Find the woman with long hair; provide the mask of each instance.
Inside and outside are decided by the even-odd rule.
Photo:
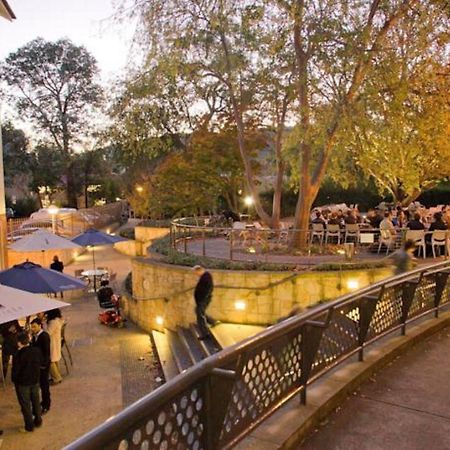
[[[63,380],[59,369],[59,362],[61,359],[61,331],[64,323],[60,309],[55,309],[47,312],[47,331],[50,336],[50,366],[51,384],[59,384]]]

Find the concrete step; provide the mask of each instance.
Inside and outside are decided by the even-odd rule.
[[[169,342],[165,333],[153,330],[151,335],[155,346],[158,359],[164,375],[166,382],[180,373],[173,355]]]
[[[216,353],[222,349],[222,347],[218,341],[216,339],[213,334],[211,334],[211,338],[209,338],[202,340],[197,340],[201,346],[204,352],[209,356],[215,353]],[[196,324],[191,324],[190,327],[191,332],[198,338],[201,334]]]
[[[264,330],[266,327],[260,326],[226,323],[222,323],[210,329],[212,333],[222,348],[233,345],[239,342]]]
[[[165,329],[165,333],[174,359],[179,373],[180,373],[189,368],[193,363],[188,349],[184,341],[180,337],[178,333],[168,329]]]
[[[179,337],[183,342],[189,353],[191,360],[192,364],[196,364],[209,355],[205,350],[198,339],[195,333],[191,329],[178,327],[177,332]]]

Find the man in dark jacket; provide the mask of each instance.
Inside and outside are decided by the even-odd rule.
[[[2,359],[3,367],[2,367],[4,379],[6,379],[7,373],[10,357],[14,355],[17,351],[17,334],[22,330],[17,320],[15,320],[1,325],[1,333],[3,338],[2,349]]]
[[[64,265],[62,261],[61,262],[56,254],[53,258],[53,262],[50,265],[50,269],[57,271],[62,273],[64,270]],[[63,292],[60,292],[60,295],[62,299],[63,297]],[[57,297],[57,295],[55,292],[55,297]]]
[[[33,334],[32,343],[33,346],[39,348],[42,357],[40,369],[40,377],[39,381],[41,392],[42,402],[41,400],[42,411],[42,415],[49,411],[51,403],[49,380],[50,356],[50,337],[48,333],[42,329],[42,323],[39,318],[35,318],[31,323],[31,330]]]
[[[41,351],[36,347],[30,346],[30,342],[28,334],[24,333],[19,333],[17,337],[18,343],[18,352],[13,356],[12,380],[15,385],[17,398],[20,405],[25,425],[24,432],[32,432],[35,427],[40,427],[42,424],[41,409],[39,391],[39,383],[41,360]]]
[[[199,339],[205,339],[211,336],[210,335],[208,324],[212,325],[216,325],[218,321],[216,321],[206,314],[206,310],[212,299],[213,287],[214,289],[212,275],[201,266],[193,266],[194,273],[200,278],[195,288],[194,295],[196,306],[195,310],[197,318],[197,324],[200,331]]]

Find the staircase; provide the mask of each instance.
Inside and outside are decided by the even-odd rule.
[[[151,335],[166,382],[203,359],[217,352],[226,347],[234,344],[264,329],[264,327],[236,324],[219,324],[211,329],[212,335],[212,339],[198,340],[199,332],[196,325],[191,324],[189,328],[178,327],[174,330],[165,329],[164,332],[152,331]]]

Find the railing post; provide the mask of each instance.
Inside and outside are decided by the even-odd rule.
[[[439,272],[435,274],[436,289],[435,290],[435,298],[434,302],[435,306],[435,316],[437,319],[439,311],[439,306],[441,302],[442,298],[450,273],[445,271],[443,272]]]
[[[233,229],[230,229],[229,241],[230,243],[230,259],[232,262],[233,258]]]
[[[205,239],[206,239],[205,233],[205,229],[203,227],[202,232],[202,255],[205,256],[206,254],[206,243]]]
[[[205,434],[206,440],[206,450],[214,450],[219,448],[219,441],[224,423],[224,420],[227,412],[231,397],[235,380],[227,376],[222,376],[212,372],[205,380],[205,394],[206,404],[203,410],[206,426]]]
[[[358,344],[360,348],[358,354],[358,360],[362,363],[364,356],[364,343],[365,343],[372,318],[375,312],[378,301],[382,298],[385,289],[382,289],[377,297],[371,297],[369,296],[361,298],[359,302],[359,323]]]
[[[302,350],[300,383],[302,387],[300,394],[300,401],[304,406],[306,403],[306,398],[307,384],[312,367],[319,348],[320,342],[325,328],[312,325],[304,324],[301,332],[302,340],[301,346]]]
[[[402,292],[402,315],[401,322],[402,320],[401,334],[404,335],[406,334],[406,323],[411,305],[414,298],[415,293],[417,286],[420,282],[415,282],[405,281],[402,286],[403,291]]]

